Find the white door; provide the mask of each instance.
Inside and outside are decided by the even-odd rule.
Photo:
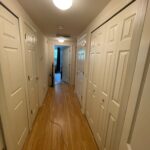
[[[118,116],[120,110],[121,100],[127,69],[128,60],[131,50],[131,44],[133,32],[135,25],[136,12],[137,8],[136,6],[136,2],[134,2],[124,10],[114,17],[109,21],[94,32],[92,33],[91,44],[89,71],[88,87],[87,96],[87,103],[86,114],[91,127],[93,131],[100,149],[112,150],[114,145],[115,135],[116,128]]]
[[[93,89],[92,84],[92,76],[93,72],[94,58],[94,53],[92,52],[90,52],[89,61],[89,74],[88,83],[87,96],[86,111],[86,115],[89,122],[90,122],[89,119],[90,121],[91,110],[92,96],[93,91],[92,87]]]
[[[111,89],[108,102],[108,109],[106,121],[105,136],[104,149],[107,150],[112,150],[114,145],[116,127],[117,123],[118,116],[120,111],[120,107],[122,100],[122,95],[124,88],[125,81],[127,70],[128,59],[131,51],[131,45],[132,37],[135,25],[135,20],[137,8],[136,6],[136,2],[135,2],[109,22],[108,28],[109,34],[108,39],[110,39],[110,41],[115,40],[116,40],[116,44],[114,45],[113,50],[115,53],[115,62],[113,65],[113,71]],[[116,39],[114,36],[117,35],[119,38]]]
[[[21,150],[22,147],[28,132],[28,125],[27,108],[26,104],[25,87],[24,88],[25,81],[23,67],[23,60],[21,48],[20,43],[20,35],[19,30],[18,19],[8,11],[0,5],[0,51],[1,67],[2,77],[4,85],[5,96],[6,100],[7,110],[6,110],[9,116],[9,126],[11,129],[11,137],[7,137],[10,138],[12,142],[13,140],[14,147],[10,149],[12,150]]]
[[[84,72],[86,52],[86,37],[82,38],[78,43],[77,56],[77,60],[75,61],[77,61],[76,65],[77,63],[76,72],[76,92],[79,99],[81,106],[82,104],[83,91],[84,77]]]
[[[36,116],[38,109],[38,83],[37,66],[37,50],[36,39],[37,41],[36,33],[27,25],[25,25],[25,43],[25,51],[26,69],[27,82],[28,90],[29,108],[30,126],[31,128],[33,123],[33,122]]]
[[[97,38],[97,43],[99,43],[97,49],[101,50],[102,52],[101,60],[101,64],[99,64],[100,70],[99,79],[100,85],[98,91],[98,99],[97,103],[98,105],[98,109],[96,127],[96,139],[98,143],[100,149],[102,149],[104,142],[104,132],[106,116],[108,103],[108,99],[110,92],[110,88],[112,76],[113,69],[114,63],[114,59],[116,47],[116,42],[118,38],[117,29],[116,30],[117,26],[118,25],[114,24],[113,23],[111,27],[109,27],[109,23],[107,23],[99,29],[99,33],[101,33],[98,39]],[[113,37],[109,37],[110,33]],[[106,33],[108,34],[105,34]]]
[[[104,43],[105,33],[104,28],[100,28],[102,29],[99,29],[95,32],[92,35],[91,46],[90,57],[89,64],[90,62],[89,71],[88,88],[87,104],[86,109],[86,114],[89,121],[91,127],[94,133],[95,133],[97,121],[98,105],[100,82],[99,82],[102,75],[102,69],[101,69],[103,49],[104,47]]]
[[[63,49],[63,54],[62,69],[62,80],[67,83],[71,82],[70,81],[70,55],[71,57],[70,53],[71,53],[70,47],[68,47],[66,48]]]
[[[122,134],[119,150],[149,150],[150,148],[150,97],[150,56],[150,29],[149,31],[150,23],[150,1],[147,9],[147,13],[144,26],[140,47],[140,49],[137,62],[132,85],[131,89],[131,93],[129,98],[127,110],[125,118],[125,121]]]

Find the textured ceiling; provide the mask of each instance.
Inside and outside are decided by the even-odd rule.
[[[80,34],[84,29],[98,14],[106,5],[110,0],[73,0],[73,4],[72,8],[66,11],[62,11],[58,9],[53,5],[52,0],[18,0],[27,12],[44,34],[48,36],[53,36],[57,34],[57,33],[66,34],[70,35],[74,37]],[[58,26],[62,25],[65,29],[59,31]]]

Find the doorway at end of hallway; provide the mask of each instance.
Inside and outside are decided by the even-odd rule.
[[[57,84],[59,84],[63,82],[69,83],[70,81],[70,64],[71,48],[70,46],[60,45],[55,45],[54,48],[54,82],[55,86]]]

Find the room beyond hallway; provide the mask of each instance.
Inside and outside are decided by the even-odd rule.
[[[80,111],[80,106],[77,98],[72,87],[67,84],[62,83],[55,86],[55,88],[50,88],[44,103],[39,112],[36,119],[34,124],[33,129],[26,142],[23,150],[98,150],[92,134],[87,122],[87,121]]]
[[[61,78],[61,74],[59,73],[55,73],[55,85],[58,84],[60,84],[62,82]]]

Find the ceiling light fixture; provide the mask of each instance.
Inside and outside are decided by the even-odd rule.
[[[59,37],[58,40],[58,42],[63,43],[64,43],[65,39],[64,37]]]
[[[74,0],[53,0],[54,5],[58,8],[62,10],[66,10],[72,7],[73,1]]]

